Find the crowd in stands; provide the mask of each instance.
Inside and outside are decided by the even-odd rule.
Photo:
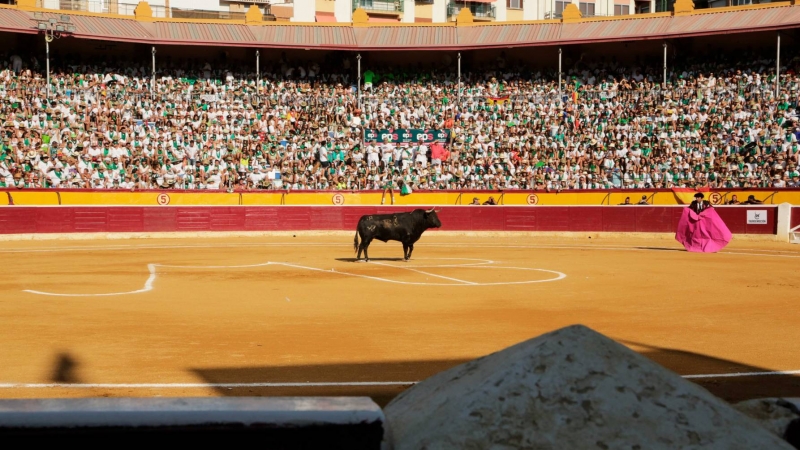
[[[216,62],[173,62],[160,67],[153,85],[149,67],[121,61],[60,62],[51,73],[49,94],[42,62],[10,53],[0,60],[0,120],[2,124],[0,187],[122,189],[380,189],[405,185],[413,189],[571,189],[713,187],[800,187],[800,122],[797,117],[800,84],[799,59],[785,58],[776,97],[775,61],[755,55],[739,55],[736,61],[688,61],[671,69],[663,86],[659,67],[578,62],[566,70],[560,91],[555,72],[528,68],[500,54],[496,62],[462,74],[460,93],[453,69],[404,69],[366,65],[359,94],[355,69],[350,59],[303,64],[280,62],[256,75],[252,68]],[[446,141],[439,144],[423,141],[404,144],[363,138],[365,129],[448,129]]]

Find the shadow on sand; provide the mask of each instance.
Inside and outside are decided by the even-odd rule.
[[[58,354],[57,353],[50,379],[54,383],[80,383],[81,381],[75,372],[76,372],[77,362],[69,353],[63,352]]]
[[[644,250],[668,251],[681,252],[686,252],[686,250],[682,248],[678,248],[656,247],[634,247],[635,249]]]
[[[749,399],[769,397],[800,397],[800,377],[792,375],[784,375],[774,374],[772,375],[699,378],[689,378],[689,380],[703,387],[722,399],[733,403]],[[772,372],[773,370],[685,351],[659,347],[632,341],[618,341],[624,344],[633,347],[641,354],[661,365],[681,375],[736,374]],[[798,368],[782,368],[787,370]]]
[[[227,367],[192,370],[209,384],[232,383],[379,382],[410,382],[423,380],[437,373],[468,361],[466,360],[436,360],[432,361],[412,361],[377,363],[285,366],[281,367]],[[779,396],[790,397],[800,397],[800,377],[787,375],[696,378],[689,379],[725,401],[736,402],[748,399]],[[676,373],[683,375],[770,372],[766,369],[694,353],[657,347],[635,342],[621,342],[636,347],[640,354]],[[335,396],[368,396],[383,407],[392,399],[410,386],[406,385],[297,386],[217,388],[218,394],[232,396],[262,395]]]
[[[371,383],[392,382],[414,382],[422,380],[442,371],[466,362],[466,360],[431,360],[429,361],[413,361],[349,364],[315,365],[305,365],[274,367],[269,366],[257,367],[239,367],[200,369],[191,370],[206,382],[214,384],[230,383],[338,383],[367,382]],[[220,395],[235,396],[263,395],[274,396],[370,396],[379,405],[384,406],[392,399],[412,384],[391,384],[387,385],[301,386],[253,387],[233,388],[220,387],[216,389]]]
[[[400,257],[401,258],[370,258],[370,261],[405,261],[404,258]],[[355,258],[336,258],[336,261],[345,262],[364,262],[364,259],[358,260]]]

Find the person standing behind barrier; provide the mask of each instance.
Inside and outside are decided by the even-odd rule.
[[[394,168],[389,165],[386,169],[386,174],[383,181],[382,185],[383,191],[382,193],[381,204],[385,204],[385,197],[388,191],[391,200],[391,204],[394,205],[393,189],[395,181]]]
[[[704,193],[696,193],[694,197],[696,199],[689,204],[689,208],[697,214],[700,214],[703,210],[714,207],[710,202],[704,199]]]
[[[394,147],[390,141],[388,137],[384,139],[384,143],[381,148],[381,162],[382,160],[384,170],[391,169],[392,164],[394,156]]]
[[[378,166],[379,164],[379,154],[380,150],[376,142],[372,141],[367,147],[367,163],[369,167],[373,165]]]
[[[328,144],[324,142],[322,146],[321,144],[318,149],[318,157],[320,164],[323,169],[326,169],[331,166],[328,157]]]
[[[19,75],[22,70],[22,66],[23,62],[21,57],[20,56],[15,54],[11,56],[12,67],[12,71],[17,75]]]

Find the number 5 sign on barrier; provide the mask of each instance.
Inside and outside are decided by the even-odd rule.
[[[164,206],[169,204],[170,202],[170,197],[167,193],[162,193],[157,195],[157,203],[160,205]]]

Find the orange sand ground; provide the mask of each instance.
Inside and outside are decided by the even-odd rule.
[[[374,243],[370,251],[377,264],[353,263],[352,238],[344,236],[179,239],[3,242],[0,256],[5,273],[0,281],[0,397],[290,395],[370,395],[383,405],[406,385],[320,386],[196,386],[216,383],[409,382],[566,325],[582,323],[633,348],[682,375],[800,370],[800,289],[800,246],[778,243],[734,242],[721,254],[689,254],[671,240],[504,237],[489,238],[444,236],[429,233],[418,243],[411,263],[393,260],[403,253],[399,243]],[[800,396],[800,376],[771,375],[694,380],[729,401],[772,395]],[[157,264],[151,291],[126,295],[57,297],[22,292],[26,289],[57,293],[98,294],[142,290],[149,275],[147,264]],[[567,278],[543,283],[509,284],[558,277],[532,268],[563,272]],[[149,384],[163,384],[157,387],[84,386],[88,384]],[[166,265],[206,266],[202,268],[179,268]],[[295,265],[260,265],[269,261]]]

